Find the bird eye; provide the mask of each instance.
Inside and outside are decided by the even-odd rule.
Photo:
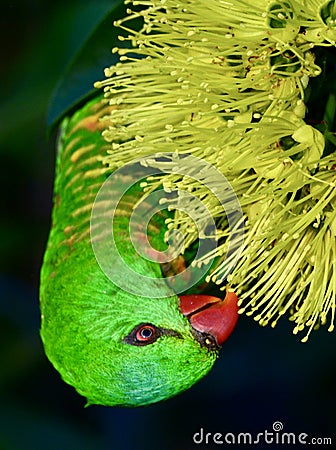
[[[137,331],[136,336],[136,340],[144,342],[150,340],[155,333],[155,327],[151,325],[144,325]]]
[[[143,346],[154,343],[163,333],[162,330],[158,328],[151,324],[140,324],[134,328],[123,340],[126,343],[137,346]]]

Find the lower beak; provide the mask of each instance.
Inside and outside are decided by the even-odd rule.
[[[229,336],[233,330],[238,320],[238,298],[235,293],[231,291],[227,291],[224,300],[216,297],[205,295],[187,295],[179,297],[180,301],[179,307],[182,314],[186,316],[195,330],[212,335],[215,339],[218,346],[221,346]]]

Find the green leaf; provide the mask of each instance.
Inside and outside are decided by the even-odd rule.
[[[52,95],[48,112],[47,123],[49,133],[56,127],[61,119],[82,103],[97,94],[97,90],[93,86],[94,82],[104,78],[104,68],[115,64],[118,60],[119,56],[116,54],[112,54],[111,49],[116,46],[120,46],[119,35],[127,35],[127,33],[120,29],[113,26],[114,21],[126,16],[126,8],[123,0],[111,0],[107,2],[101,2],[99,6],[93,4],[92,12],[94,19],[91,32],[69,65],[60,79]],[[131,24],[132,28],[139,29],[141,25],[140,20],[132,20]]]

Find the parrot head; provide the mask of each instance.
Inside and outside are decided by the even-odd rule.
[[[173,295],[167,298],[157,299],[136,296],[118,289],[109,282],[83,270],[85,278],[82,282],[80,301],[75,293],[58,285],[58,289],[51,294],[59,297],[63,307],[48,311],[48,302],[42,312],[42,337],[47,355],[66,382],[74,386],[79,393],[87,398],[88,404],[99,404],[107,406],[139,406],[157,402],[173,396],[189,388],[209,372],[218,356],[219,349],[235,326],[238,317],[237,296],[232,292],[228,291],[224,300],[206,295],[187,295],[179,297]],[[42,292],[42,299],[51,293]],[[69,284],[73,278],[73,274],[69,273]],[[77,286],[73,283],[74,291]]]
[[[168,398],[190,387],[205,375],[212,367],[218,356],[219,349],[233,329],[237,320],[237,298],[234,293],[228,292],[224,301],[214,297],[203,295],[190,295],[179,297],[177,306],[175,296],[164,303],[164,320],[162,316],[161,300],[157,300],[157,312],[153,312],[152,318],[147,314],[119,333],[114,347],[122,360],[115,381],[127,395],[127,399],[137,404],[147,404]]]

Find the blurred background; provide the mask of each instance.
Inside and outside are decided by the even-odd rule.
[[[242,317],[235,331],[223,348],[220,359],[211,373],[197,385],[182,395],[163,403],[140,409],[109,408],[93,406],[84,409],[85,401],[72,388],[64,383],[45,357],[39,336],[39,307],[38,303],[39,271],[50,224],[55,151],[55,132],[47,137],[47,117],[51,121],[76,98],[92,88],[91,80],[103,78],[103,65],[87,68],[84,62],[72,80],[72,89],[60,88],[51,102],[52,94],[63,73],[99,21],[109,10],[113,1],[22,0],[2,3],[0,18],[1,48],[0,69],[0,177],[1,187],[0,256],[0,450],[67,450],[144,450],[149,448],[164,450],[187,450],[197,448],[217,448],[222,446],[193,443],[193,435],[203,428],[205,433],[271,432],[273,422],[282,421],[285,432],[305,432],[311,437],[331,437],[336,444],[336,382],[335,334],[329,334],[323,329],[313,334],[307,345],[291,334],[292,326],[284,319],[275,330],[260,327],[250,318]],[[112,62],[112,54],[102,46],[103,60]],[[112,42],[114,29],[109,24]],[[264,448],[280,447],[274,444]]]

